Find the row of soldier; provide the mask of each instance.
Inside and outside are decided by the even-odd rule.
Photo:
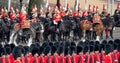
[[[42,44],[37,43],[33,44],[32,44],[29,46],[21,46],[23,45],[16,46],[13,44],[7,44],[4,46],[0,45],[0,63],[120,63],[120,40],[118,39],[113,40],[115,41],[109,40],[111,41],[107,41],[105,40],[101,41],[101,45],[100,42],[96,41],[88,41],[88,40],[84,42],[81,41],[77,43],[75,42],[71,42],[67,41],[63,42],[45,42]]]

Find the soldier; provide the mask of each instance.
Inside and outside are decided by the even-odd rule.
[[[105,59],[105,63],[112,63],[112,46],[109,44],[108,43],[105,47],[105,54],[106,52]]]
[[[75,63],[86,63],[84,62],[86,58],[84,56],[83,51],[83,47],[81,46],[77,46],[77,54],[78,52],[77,62]]]
[[[112,62],[115,63],[119,63],[118,60],[118,49],[117,51],[118,47],[118,44],[114,42],[115,43],[111,45],[113,45],[113,49],[112,58],[113,59]]]
[[[40,57],[40,63],[44,63],[44,55],[43,50],[44,52],[44,47],[42,46],[40,46],[39,55],[40,53],[39,59]]]
[[[94,50],[95,51],[94,58],[95,63],[100,63],[100,57],[99,48],[100,50],[99,44],[96,44]]]
[[[61,21],[62,23],[62,18],[59,13],[59,10],[55,10],[55,13],[53,17],[53,23],[56,27],[58,32],[60,30],[58,29],[60,25]]]
[[[11,63],[15,62],[14,61],[14,58],[12,54],[12,51],[10,46],[6,46],[8,47],[5,47],[6,53],[6,62]]]
[[[1,47],[0,49],[1,53],[0,56],[1,54],[1,61],[0,62],[2,63],[6,63],[7,62],[6,59],[6,52],[5,48]]]
[[[77,63],[77,59],[78,59],[76,52],[77,52],[76,46],[70,46],[70,50],[71,58],[70,56],[71,59],[71,63]]]
[[[89,51],[89,46],[86,44],[83,49],[84,59],[84,63],[89,63],[90,59],[89,61],[90,58]]]
[[[65,63],[72,63],[71,60],[71,59],[70,56],[71,58],[69,51],[70,53],[70,51],[69,47],[65,47],[65,53],[64,51],[65,57]]]
[[[94,46],[92,45],[90,45],[90,55],[89,62],[87,63],[94,63],[94,59],[95,61],[94,56]]]
[[[14,47],[14,48],[12,53],[14,58],[14,62],[12,63],[21,63],[21,56],[22,52],[19,46],[18,46]]]
[[[88,20],[88,12],[87,11],[83,11],[82,16],[83,21],[84,20]]]
[[[51,47],[49,45],[45,47],[44,52],[45,56],[44,57],[44,63],[52,63],[51,52]]]
[[[63,20],[67,19],[65,18],[66,14],[63,8],[60,10],[60,16],[61,16]]]

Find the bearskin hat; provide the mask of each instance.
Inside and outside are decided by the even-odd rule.
[[[49,42],[49,46],[53,46],[53,42]]]
[[[35,46],[34,46],[31,51],[31,52],[34,57],[35,54],[39,54],[39,47]]]
[[[42,54],[44,50],[44,47],[42,46],[40,46],[39,50],[39,54]]]
[[[54,55],[54,54],[57,50],[58,49],[54,46],[52,46],[51,49],[51,54]]]
[[[76,53],[77,49],[76,50],[76,46],[70,46],[70,54],[73,55],[71,54]]]
[[[100,46],[97,44],[96,43],[94,50],[95,51],[99,51],[100,50]]]
[[[105,48],[105,53],[108,54],[111,52],[112,52],[112,46],[109,44],[107,44]]]
[[[57,52],[59,55],[64,52],[64,47],[62,46],[60,46],[57,51]]]
[[[15,60],[19,57],[21,57],[22,53],[21,48],[18,46],[17,46],[13,48],[13,52],[12,53]]]
[[[12,43],[10,44],[11,50],[12,51],[15,46],[16,45]]]
[[[48,44],[48,46],[46,46],[44,50],[44,54],[47,55],[49,52],[50,54],[51,48]]]
[[[6,51],[5,48],[1,47],[3,48],[0,48],[0,56],[6,55]]]
[[[83,46],[77,46],[77,54],[78,54],[83,51]]]
[[[30,51],[30,47],[28,46],[24,46],[25,51],[25,55],[29,53]]]
[[[94,50],[94,46],[92,45],[90,45],[90,52],[93,52]]]
[[[70,48],[69,47],[65,47],[65,48],[64,52],[65,56],[69,54],[70,50]]]
[[[87,45],[85,45],[83,51],[84,53],[89,52],[89,46]]]
[[[6,48],[5,46],[6,54],[9,55],[12,53],[11,50],[10,46],[7,46]]]

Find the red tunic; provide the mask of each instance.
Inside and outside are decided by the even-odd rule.
[[[44,63],[52,63],[52,57],[50,56],[45,56],[44,59]]]
[[[85,54],[80,54],[82,55],[77,55],[77,56],[76,60],[77,58],[76,63],[84,63],[85,60],[84,55]]]
[[[26,63],[26,59],[23,55],[21,58],[22,63]]]
[[[65,57],[61,55],[59,56],[58,57],[58,63],[65,63]]]
[[[111,62],[115,63],[118,63],[118,53],[113,53],[112,56],[113,61]]]
[[[65,56],[65,63],[73,63],[71,61],[71,56]],[[68,62],[66,62],[66,61],[67,61]]]
[[[3,56],[1,60],[3,62],[1,63],[6,63],[6,57],[3,58]]]
[[[44,57],[42,56],[38,57],[40,58],[40,63],[44,63]]]
[[[61,11],[60,14],[61,17],[63,17],[67,14],[63,11]]]
[[[56,23],[57,23],[62,20],[62,16],[61,18],[60,14],[54,14],[53,19]]]
[[[94,54],[94,57],[95,63],[100,63],[100,54]]]
[[[33,54],[29,54],[27,58],[27,63],[33,63],[34,61],[34,59],[32,55]]]
[[[94,54],[92,55],[90,55],[89,62],[87,63],[94,63]]]
[[[105,63],[112,63],[112,58],[111,53],[105,56]]]
[[[75,11],[73,14],[74,17],[76,17],[80,16],[79,13],[80,12]]]
[[[21,61],[15,60],[14,63],[23,63]]]

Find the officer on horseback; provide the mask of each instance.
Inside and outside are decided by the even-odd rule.
[[[53,16],[53,23],[56,27],[57,29],[57,33],[59,31],[59,27],[62,20],[62,18],[59,11],[57,7],[56,6],[55,13]]]

